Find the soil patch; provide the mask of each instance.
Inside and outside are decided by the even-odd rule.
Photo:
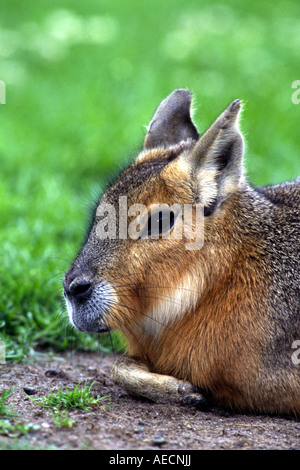
[[[18,415],[14,420],[37,425],[27,435],[16,437],[0,436],[0,446],[9,448],[13,446],[42,449],[141,450],[188,450],[213,449],[300,449],[300,421],[292,418],[231,414],[218,409],[207,412],[200,411],[193,407],[156,404],[146,400],[128,395],[110,380],[110,368],[114,358],[110,356],[101,357],[94,353],[76,353],[72,357],[62,355],[51,358],[47,356],[31,364],[12,364],[0,365],[0,393],[12,386],[14,390],[7,402]],[[61,387],[70,389],[80,382],[94,382],[92,389],[95,395],[110,396],[102,402],[110,406],[84,411],[77,409],[69,409],[68,416],[75,422],[71,428],[57,428],[50,411],[37,405],[31,401],[28,394],[33,393],[32,397],[42,397]]]

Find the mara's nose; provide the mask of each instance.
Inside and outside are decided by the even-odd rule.
[[[68,276],[66,276],[64,282],[64,284],[65,294],[71,296],[76,299],[84,300],[85,299],[91,294],[92,288],[92,282],[88,279],[84,279],[82,276],[73,278],[68,278]]]

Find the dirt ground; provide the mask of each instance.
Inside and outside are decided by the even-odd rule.
[[[149,401],[128,395],[110,380],[110,370],[113,359],[110,355],[102,357],[94,353],[76,353],[70,357],[63,355],[50,358],[46,356],[31,364],[12,364],[0,365],[0,392],[13,386],[14,390],[7,402],[18,415],[14,420],[39,426],[22,437],[14,438],[0,435],[0,447],[8,448],[15,446],[39,449],[118,450],[155,450],[246,449],[265,450],[269,449],[300,450],[300,421],[282,417],[260,416],[233,414],[216,409],[208,412],[199,411],[194,407],[155,404]],[[58,388],[66,386],[70,389],[78,383],[96,381],[92,389],[96,395],[110,396],[103,402],[112,406],[96,408],[91,411],[82,411],[74,408],[69,411],[69,418],[76,421],[72,428],[57,428],[49,410],[41,407],[31,401],[27,393],[34,393],[33,397],[43,397]]]

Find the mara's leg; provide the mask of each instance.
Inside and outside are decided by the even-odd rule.
[[[146,365],[131,358],[127,357],[120,357],[114,363],[112,367],[112,380],[123,388],[129,393],[147,398],[157,403],[170,403],[196,406],[198,408],[204,410],[210,409],[208,402],[195,388],[191,383],[180,380],[170,376],[158,374],[150,372]]]

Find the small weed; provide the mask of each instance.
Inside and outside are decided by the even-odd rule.
[[[10,407],[4,403],[9,397],[12,393],[13,389],[11,388],[7,389],[9,390],[4,389],[0,397],[0,417],[4,417],[13,416],[13,414]]]
[[[39,429],[39,426],[29,423],[24,424],[20,422],[13,422],[15,421],[7,418],[14,418],[17,416],[12,410],[9,406],[4,403],[11,395],[14,389],[10,388],[3,391],[0,397],[0,417],[4,419],[0,419],[0,435],[8,436],[13,438],[17,437],[21,435],[25,435],[30,431]]]
[[[0,420],[0,435],[5,435],[9,437],[14,438],[19,436],[29,434],[27,433],[34,430],[38,430],[40,428],[38,425],[34,425],[31,423],[22,424],[21,422],[14,423],[7,419],[3,420]]]
[[[65,427],[70,428],[75,424],[75,421],[70,419],[68,416],[68,414],[67,410],[62,411],[58,409],[55,409],[51,414],[57,428],[61,428]]]
[[[99,404],[103,399],[108,398],[108,396],[103,397],[95,396],[91,393],[91,389],[95,382],[88,386],[85,382],[82,388],[81,384],[77,384],[73,390],[69,390],[67,387],[58,389],[55,393],[51,392],[48,396],[40,398],[30,398],[33,402],[43,407],[48,408],[62,409],[72,408],[76,408],[88,411],[93,407]]]

